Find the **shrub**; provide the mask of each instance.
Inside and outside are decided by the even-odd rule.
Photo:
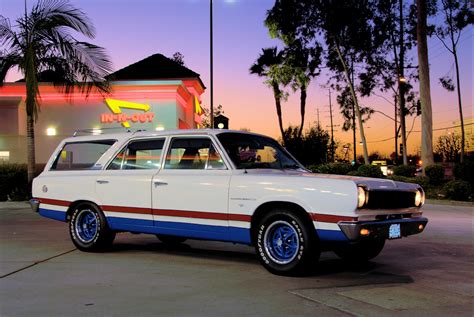
[[[347,163],[337,162],[332,162],[334,163],[329,163],[320,165],[315,168],[315,171],[322,173],[329,174],[334,174],[345,175],[349,173],[352,169],[351,165]]]
[[[463,180],[469,182],[471,186],[474,186],[474,161],[465,161],[464,163],[460,163],[456,164],[453,171],[454,175],[457,180]]]
[[[0,164],[0,201],[5,201],[9,199],[18,201],[25,200],[29,199],[29,188],[27,178],[27,169],[26,165],[20,164]]]
[[[469,183],[465,181],[461,180],[452,180],[454,181],[450,181],[443,186],[443,192],[446,198],[454,200],[458,200],[465,201],[469,200],[471,195],[472,195],[472,189]]]
[[[430,184],[434,185],[438,185],[444,182],[444,168],[440,165],[430,165],[425,168],[425,173],[429,180]]]
[[[394,175],[394,176],[387,177],[394,181],[398,181],[403,182],[412,183],[420,185],[421,187],[425,189],[429,187],[429,179],[425,176],[412,177],[398,176]]]
[[[361,165],[357,170],[355,174],[355,176],[369,177],[378,178],[384,178],[384,176],[379,166],[371,165]]]
[[[397,176],[412,177],[414,177],[416,173],[416,166],[410,165],[398,165],[393,168],[393,174]]]

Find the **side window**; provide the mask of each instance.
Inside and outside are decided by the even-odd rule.
[[[165,163],[165,169],[225,169],[224,163],[212,144],[210,138],[174,138],[171,143]]]
[[[95,164],[99,159],[116,141],[114,140],[97,140],[95,141],[81,142],[67,143],[63,148],[52,165],[51,170],[82,170],[93,169],[95,168]]]
[[[116,156],[110,164],[107,169],[111,170],[124,169],[157,169],[159,166],[164,143],[164,139],[159,139],[155,140],[139,140],[130,142],[127,147],[116,155]]]

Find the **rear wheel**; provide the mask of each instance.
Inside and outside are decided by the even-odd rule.
[[[364,240],[359,242],[355,244],[348,244],[337,247],[334,251],[338,256],[344,260],[357,263],[361,263],[366,262],[376,257],[382,250],[386,241],[382,239],[377,239],[375,240]]]
[[[183,237],[176,236],[164,235],[158,234],[157,237],[160,241],[166,244],[177,244],[185,242],[187,239]]]
[[[256,240],[256,251],[260,261],[267,270],[273,273],[281,275],[292,275],[305,273],[317,262],[320,253],[319,246],[314,228],[312,228],[298,215],[291,211],[281,209],[275,210],[264,216],[257,227]]]
[[[109,229],[104,215],[96,206],[89,204],[80,204],[73,211],[69,225],[69,230],[72,241],[77,248],[83,251],[100,251],[105,249],[111,245],[115,237],[115,233]]]

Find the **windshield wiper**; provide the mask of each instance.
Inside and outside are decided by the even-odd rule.
[[[296,164],[285,164],[287,165],[283,165],[282,168],[285,169],[301,169],[301,166],[300,166]]]

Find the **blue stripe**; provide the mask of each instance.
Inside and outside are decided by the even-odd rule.
[[[208,225],[185,223],[178,222],[156,221],[137,219],[114,217],[108,217],[111,229],[114,230],[126,231],[153,234],[163,234],[179,236],[190,238],[212,240],[250,244],[251,242],[249,229]]]
[[[345,235],[342,231],[338,230],[328,230],[318,229],[317,231],[319,239],[322,241],[348,241],[347,237]]]
[[[39,213],[41,216],[65,222],[66,220],[66,212],[64,211],[59,211],[41,208],[39,208]]]

